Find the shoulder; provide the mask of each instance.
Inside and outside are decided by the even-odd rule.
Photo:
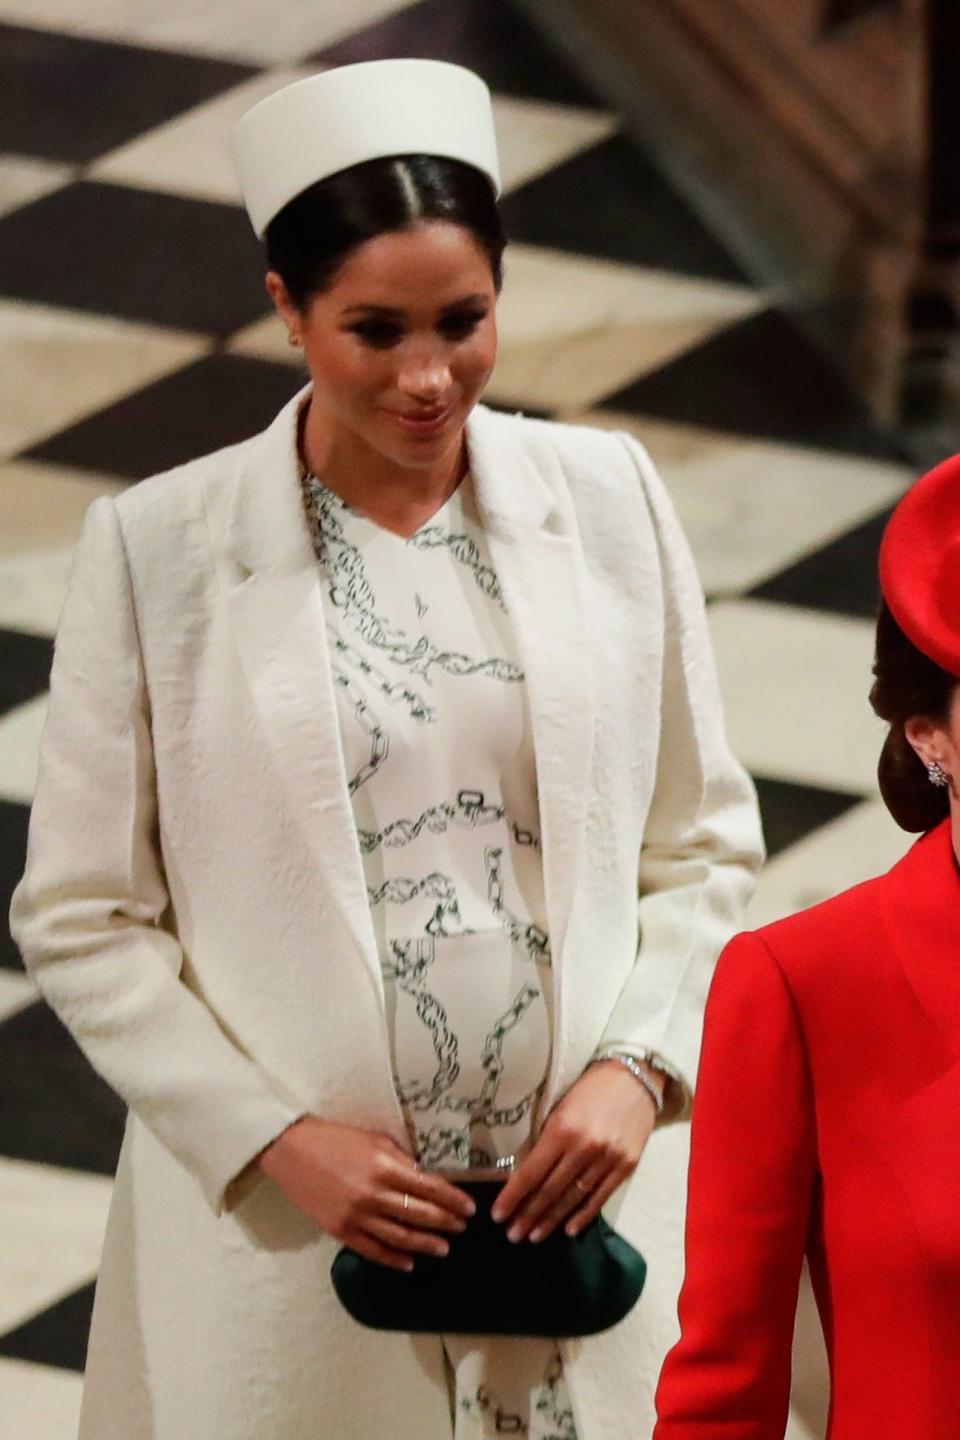
[[[223,448],[137,482],[113,500],[121,527],[125,534],[137,534],[146,527],[177,527],[202,514],[207,493],[229,483],[243,463],[244,457],[259,437],[255,437]]]
[[[614,487],[628,485],[636,489],[654,467],[641,443],[625,432],[593,425],[569,423],[527,416],[521,413],[507,414],[479,406],[476,413],[476,422],[486,443],[521,449],[532,461],[559,465],[571,484],[587,481],[592,485]]]

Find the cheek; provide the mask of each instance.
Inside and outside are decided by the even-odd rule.
[[[483,385],[493,370],[497,353],[497,334],[495,326],[491,323],[466,346],[460,351],[454,369],[460,382],[471,388]]]

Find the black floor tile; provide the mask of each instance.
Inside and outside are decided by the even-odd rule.
[[[124,1121],[124,1106],[111,1089],[97,1076],[63,1026],[44,1002],[38,1000],[0,1023],[0,1154],[8,1157],[108,1175],[113,1175],[118,1157]]]
[[[203,358],[96,413],[48,439],[29,452],[30,457],[81,468],[86,468],[128,479],[140,479],[248,437],[264,428],[304,380],[300,371],[292,367],[235,355],[215,354]]]
[[[773,857],[861,802],[863,797],[779,780],[754,776],[759,802],[768,857]]]
[[[502,206],[509,238],[527,243],[717,280],[748,283],[744,273],[634,143],[617,134],[583,152],[505,197]]]
[[[0,716],[19,705],[43,693],[48,686],[54,643],[48,638],[0,628]]]
[[[10,936],[8,922],[10,900],[14,889],[21,877],[25,863],[29,807],[9,801],[0,800],[0,969],[23,970],[19,953]]]
[[[224,336],[263,315],[270,306],[263,289],[264,259],[244,212],[235,206],[80,180],[0,218],[0,292],[18,299],[106,314],[183,330]]]
[[[874,620],[879,602],[877,559],[882,534],[892,511],[891,507],[822,547],[761,584],[750,593],[752,597]]]
[[[533,99],[582,106],[597,106],[597,98],[574,71],[559,50],[508,0],[423,0],[317,54],[314,59],[333,65],[388,58],[432,58],[461,64],[479,73],[494,91]]]
[[[95,1287],[93,1281],[57,1302],[46,1310],[32,1317],[14,1330],[0,1336],[0,1356],[63,1369],[82,1372],[85,1366]]]
[[[59,162],[84,163],[243,81],[254,69],[213,59],[135,47],[42,30],[0,24],[0,150]]]
[[[605,399],[601,407],[683,423],[691,423],[791,444],[804,444],[882,459],[899,459],[890,440],[879,433],[863,406],[816,348],[783,312],[769,309],[730,326],[668,364]]]

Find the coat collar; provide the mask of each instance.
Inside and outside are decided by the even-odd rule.
[[[324,615],[312,542],[303,516],[296,450],[296,418],[309,386],[291,399],[267,430],[241,448],[239,467],[227,502],[223,544],[237,566],[228,585],[228,605],[238,648],[263,729],[287,798],[299,820],[312,860],[342,912],[377,988],[382,982],[351,806],[343,771],[335,694],[324,636]],[[477,407],[468,421],[467,439],[476,497],[526,673],[539,791],[546,900],[554,959],[559,957],[570,914],[585,827],[593,728],[592,696],[585,669],[589,652],[584,561],[572,506],[551,429]]]
[[[951,1043],[954,1050],[960,1054],[960,874],[953,848],[950,818],[919,839],[889,873],[880,891],[882,918],[897,960],[918,1000]]]

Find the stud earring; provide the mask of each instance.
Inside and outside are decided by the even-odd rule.
[[[927,763],[927,772],[930,783],[937,788],[942,788],[947,786],[949,782],[947,774],[939,762],[935,760]]]
[[[301,343],[300,337],[293,332],[288,332],[288,338],[287,336],[288,345],[294,348],[299,348]]]

